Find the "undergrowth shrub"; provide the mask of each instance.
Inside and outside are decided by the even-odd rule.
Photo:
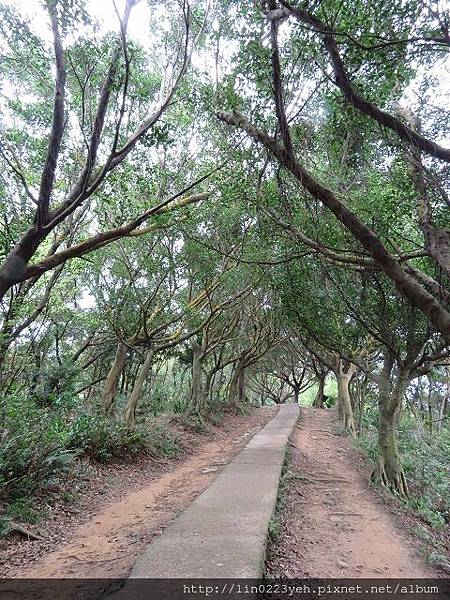
[[[398,445],[402,463],[409,486],[411,497],[406,501],[428,524],[437,529],[444,527],[450,520],[450,497],[448,493],[450,445],[450,432],[448,428],[430,435],[422,421],[405,413],[400,420],[398,428]],[[376,422],[377,414],[374,409],[368,408],[363,418],[363,433],[358,439],[358,444],[375,465],[378,451]]]
[[[148,453],[155,456],[163,456],[169,458],[175,457],[180,453],[182,446],[181,437],[179,433],[172,430],[164,423],[157,424],[149,420],[140,426],[140,434],[145,437],[145,448]],[[135,433],[139,433],[138,428]]]
[[[102,414],[84,412],[77,416],[70,424],[68,428],[68,439],[67,444],[69,448],[80,452],[99,461],[105,461],[124,453],[135,454],[146,449],[146,439],[145,432],[140,428],[136,428],[130,431],[126,429],[124,423],[113,418],[105,418]]]
[[[205,433],[209,430],[209,425],[203,416],[199,414],[187,413],[181,413],[177,418],[178,423],[184,428],[192,431],[196,433]]]
[[[21,504],[15,502],[24,497],[30,497],[50,485],[56,485],[70,473],[74,473],[74,464],[77,458],[84,456],[94,460],[104,462],[119,456],[134,455],[138,453],[146,453],[156,456],[173,457],[180,451],[179,436],[167,426],[150,418],[144,421],[132,430],[127,430],[120,418],[105,418],[95,406],[87,409],[80,402],[58,403],[44,407],[24,394],[0,398],[0,504],[7,502],[13,516],[31,522],[33,517],[20,512]]]
[[[34,402],[23,396],[13,396],[1,400],[0,421],[0,498],[7,496],[16,496],[22,494],[31,494],[54,474],[55,470],[61,469],[68,465],[71,457],[67,450],[68,432],[63,419],[58,411],[39,408]]]

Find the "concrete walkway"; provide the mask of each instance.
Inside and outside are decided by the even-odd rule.
[[[149,545],[144,553],[137,561],[129,578],[259,578],[262,574],[264,565],[268,527],[275,507],[280,476],[284,458],[286,444],[299,415],[299,407],[295,405],[280,406],[276,415],[223,470],[212,483],[161,535]]]

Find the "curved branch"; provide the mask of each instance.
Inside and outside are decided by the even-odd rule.
[[[38,203],[35,219],[38,230],[42,229],[45,225],[47,221],[49,208],[50,198],[53,188],[56,167],[64,131],[64,104],[66,73],[64,63],[64,53],[57,18],[55,12],[55,5],[50,10],[50,16],[53,36],[56,72],[56,77],[52,124],[51,132],[39,190]]]
[[[135,230],[147,219],[152,216],[164,213],[202,200],[209,196],[209,192],[205,192],[182,199],[171,206],[167,206],[167,202],[151,208],[134,220],[118,228],[99,233],[84,241],[46,258],[39,263],[30,266],[26,269],[21,281],[34,277],[37,277],[63,263],[70,259],[76,258],[80,258],[89,253],[124,237],[136,235]],[[148,228],[144,231],[137,233],[140,235],[159,228],[156,224],[154,229]]]
[[[318,18],[303,10],[292,6],[285,0],[280,0],[281,4],[299,21],[312,26],[322,35],[324,45],[330,57],[335,77],[335,83],[340,89],[350,104],[379,123],[380,125],[388,128],[395,132],[401,139],[418,148],[429,155],[450,163],[450,149],[445,148],[416,132],[397,118],[385,112],[375,105],[367,100],[356,90],[351,81],[340,54],[338,45],[329,27]]]
[[[450,313],[410,275],[403,270],[399,262],[391,255],[371,228],[364,223],[330,190],[316,181],[306,169],[274,139],[264,132],[256,128],[244,117],[237,113],[228,113],[218,112],[217,117],[224,122],[244,131],[257,142],[265,146],[301,184],[312,196],[324,204],[335,216],[353,235],[370,254],[378,265],[393,282],[397,288],[411,303],[419,308],[436,328],[446,339],[450,341]]]

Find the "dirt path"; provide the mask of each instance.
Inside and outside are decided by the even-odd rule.
[[[358,469],[358,457],[348,438],[334,433],[336,427],[334,411],[315,409],[302,409],[300,420],[292,439],[290,470],[293,476],[290,481],[282,514],[281,532],[276,542],[272,545],[267,567],[271,576],[299,577],[364,578],[384,577],[401,578],[420,578],[437,576],[420,557],[417,550],[417,545],[394,519],[377,494],[368,488],[367,474]]]
[[[142,548],[167,525],[194,498],[205,489],[221,469],[276,412],[272,409],[259,409],[249,416],[236,418],[230,427],[226,429],[226,435],[218,435],[218,440],[198,446],[194,454],[181,463],[175,464],[167,472],[153,475],[148,483],[129,493],[124,488],[122,497],[93,506],[85,523],[77,527],[67,541],[37,560],[30,566],[12,570],[7,576],[21,578],[116,578],[126,576]]]

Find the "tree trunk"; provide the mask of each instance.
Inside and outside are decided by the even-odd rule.
[[[368,377],[365,373],[363,381],[358,383],[358,431],[359,435],[362,435],[363,429],[363,420],[365,408],[366,400],[366,396],[368,381]]]
[[[196,345],[193,349],[192,372],[191,390],[190,399],[190,410],[194,413],[201,414],[203,407],[204,394],[203,393],[203,386],[202,367],[201,360],[203,355],[203,351],[201,347]]]
[[[406,479],[402,468],[398,449],[396,431],[402,402],[410,380],[409,371],[400,369],[391,392],[389,381],[384,381],[380,387],[379,406],[378,439],[379,453],[378,464],[372,477],[386,487],[405,497],[409,495]],[[387,377],[385,372],[382,377]]]
[[[440,404],[437,424],[437,428],[439,432],[442,430],[443,423],[446,418],[448,417],[449,411],[449,395],[448,390],[445,395],[443,397]]]
[[[352,435],[356,435],[356,428],[353,411],[349,387],[350,382],[356,370],[356,365],[350,364],[346,371],[344,367],[343,362],[340,358],[336,360],[335,372],[338,388],[337,407],[338,417],[345,427]]]
[[[122,341],[118,345],[115,357],[113,363],[106,379],[101,398],[102,409],[105,414],[109,413],[113,405],[115,397],[117,393],[118,382],[126,360],[127,347]]]
[[[207,374],[202,392],[203,396],[202,404],[204,408],[210,399],[212,386],[218,369],[215,365]]]
[[[220,401],[224,401],[226,396],[226,377],[224,373],[224,367],[218,369],[218,371],[214,374],[210,390],[210,397],[211,399],[214,393],[220,400]]]
[[[355,434],[356,430],[349,389],[349,379],[347,376],[337,375],[338,389],[338,400],[337,405],[339,418],[342,422],[345,428],[349,430],[353,434]]]
[[[243,366],[240,371],[239,373],[238,380],[238,402],[240,403],[244,401],[245,399],[245,366]]]
[[[439,408],[437,426],[438,431],[441,432],[444,422],[448,417],[450,413],[449,407],[450,389],[450,369],[447,367],[445,367],[445,374],[446,372],[445,380],[445,384],[446,388],[445,393],[441,400]]]
[[[375,477],[385,486],[397,492],[403,496],[408,496],[408,490],[405,478],[400,462],[396,436],[396,418],[387,410],[381,410],[379,418],[378,432],[379,450],[378,464]]]
[[[132,429],[135,424],[135,416],[137,404],[141,395],[143,386],[151,369],[153,360],[154,352],[153,350],[149,350],[145,359],[139,370],[138,374],[131,393],[128,399],[125,412],[125,421],[127,429]]]
[[[319,386],[315,397],[312,406],[315,408],[324,408],[325,394],[324,396],[325,381],[325,377],[319,377]]]
[[[228,399],[228,403],[237,405],[239,402],[243,401],[244,396],[245,382],[245,358],[241,357],[236,364],[233,372],[230,384]]]
[[[17,283],[25,280],[24,275],[30,260],[43,240],[49,235],[50,231],[38,228],[36,224],[33,224],[11,251],[0,266],[0,302],[8,290]]]

